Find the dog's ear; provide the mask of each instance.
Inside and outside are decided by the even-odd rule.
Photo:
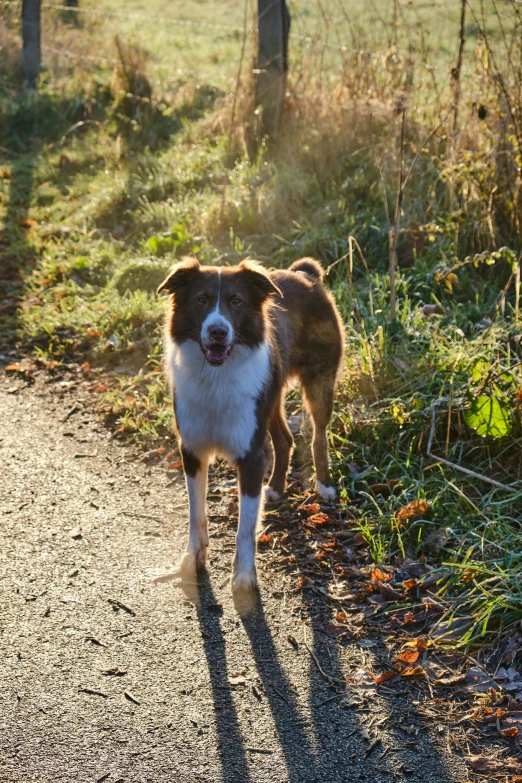
[[[192,257],[186,257],[178,264],[173,267],[169,272],[167,277],[157,289],[158,294],[166,289],[170,294],[174,294],[182,287],[188,284],[199,271],[200,266],[196,258]]]
[[[249,260],[245,260],[239,264],[239,268],[248,274],[249,283],[257,288],[263,295],[263,300],[271,295],[283,297],[283,292],[279,285],[271,278],[267,272],[261,265]]]

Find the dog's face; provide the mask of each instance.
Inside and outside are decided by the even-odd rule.
[[[237,344],[255,348],[264,340],[266,332],[267,300],[274,295],[282,296],[282,291],[269,277],[262,267],[247,260],[235,267],[216,267],[200,266],[196,259],[188,258],[173,268],[157,291],[168,290],[172,296],[172,309],[170,323],[170,335],[178,345],[188,339],[198,342],[207,362],[214,366],[224,365]]]

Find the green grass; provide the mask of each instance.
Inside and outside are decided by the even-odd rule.
[[[236,116],[229,120],[241,46],[242,3],[113,3],[105,21],[97,13],[80,15],[80,27],[62,25],[59,11],[45,12],[44,45],[74,53],[70,58],[44,50],[47,64],[36,95],[16,87],[16,17],[1,32],[8,44],[0,50],[0,254],[4,270],[0,343],[18,345],[53,370],[85,362],[102,369],[104,379],[93,384],[108,421],[120,437],[133,438],[149,448],[170,434],[172,424],[161,371],[161,338],[164,303],[153,293],[171,263],[185,253],[196,253],[203,262],[229,264],[251,254],[269,266],[282,267],[308,253],[333,266],[327,277],[346,323],[346,361],[331,434],[335,476],[343,502],[355,502],[361,513],[357,523],[377,564],[422,558],[441,569],[440,594],[455,615],[473,619],[464,644],[483,644],[510,630],[522,617],[519,577],[522,542],[520,325],[513,276],[520,250],[520,206],[514,170],[522,164],[515,130],[499,131],[507,112],[498,98],[500,81],[478,27],[487,28],[489,45],[498,55],[503,83],[519,111],[518,95],[494,3],[486,5],[485,20],[477,26],[470,14],[457,143],[451,132],[451,116],[423,149],[405,193],[399,258],[411,265],[398,271],[398,320],[389,321],[388,234],[377,157],[391,206],[394,200],[399,156],[397,108],[406,93],[408,109],[404,153],[409,164],[431,130],[449,113],[453,97],[449,69],[455,62],[458,40],[458,4],[399,5],[398,26],[393,26],[392,2],[350,5],[351,28],[340,3],[329,5],[327,20],[311,1],[293,7],[292,66],[284,131],[278,145],[263,145],[252,160],[247,156],[245,112],[250,53],[245,59]],[[112,72],[115,31],[138,52],[137,72],[144,90],[135,101]],[[424,498],[431,506],[425,517],[399,525],[397,514],[407,503]],[[133,15],[167,15],[195,23],[162,25]],[[508,34],[517,21],[516,7],[502,21]],[[374,486],[396,480],[394,491],[382,496]],[[481,477],[465,475],[436,458],[470,469]],[[437,305],[442,314],[426,317],[424,305]],[[434,417],[432,459],[426,452]],[[472,408],[478,397],[486,397],[486,408]],[[501,490],[486,478],[511,487]]]

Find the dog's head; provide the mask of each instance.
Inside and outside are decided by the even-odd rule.
[[[282,291],[261,266],[250,261],[244,261],[237,266],[229,267],[200,266],[196,258],[186,258],[171,270],[166,279],[158,289],[158,293],[166,289],[172,296],[172,309],[170,317],[170,335],[178,345],[188,339],[198,342],[207,362],[215,366],[224,364],[232,352],[236,344],[254,348],[265,340],[267,325],[267,303],[275,296],[283,296]]]

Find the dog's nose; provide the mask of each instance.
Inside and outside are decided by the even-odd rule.
[[[228,329],[221,325],[217,325],[210,327],[209,332],[211,339],[215,342],[221,343],[225,341],[228,336]]]

